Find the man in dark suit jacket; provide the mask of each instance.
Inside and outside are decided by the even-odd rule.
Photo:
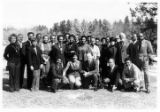
[[[133,63],[138,66],[137,62],[138,52],[138,47],[139,45],[137,40],[137,36],[135,33],[132,38],[132,43],[130,43],[127,49],[127,53],[131,59],[132,63]]]
[[[34,33],[32,32],[28,32],[27,37],[28,35],[28,39],[25,43],[24,41],[24,44],[22,48],[22,54],[24,59],[23,60],[24,62],[27,66],[27,88],[30,89],[32,84],[32,78],[33,80],[32,73],[32,72],[29,65],[28,53],[30,48],[32,44],[31,45],[31,40],[35,38],[34,35]]]
[[[115,62],[113,58],[110,58],[109,61],[109,67],[107,68],[106,69],[107,72],[104,79],[103,80],[105,84],[107,84],[109,89],[111,89],[111,91],[114,91],[116,88],[119,89],[121,88],[118,88],[122,86],[122,80],[120,79],[120,75],[119,70],[117,65],[115,65]]]
[[[42,56],[42,51],[40,49],[37,45],[37,41],[36,39],[32,39],[32,41],[31,39],[32,45],[29,49],[28,56],[29,62],[29,66],[32,72],[33,76],[32,85],[31,90],[33,91],[37,90],[35,91],[39,90],[39,86],[40,74],[40,69],[44,68],[43,67],[43,60],[41,54]]]
[[[52,51],[51,51],[50,55],[54,55],[55,57],[53,58],[57,59],[59,57],[63,62],[65,65],[65,55],[64,57],[65,45],[63,43],[63,37],[64,36],[60,35],[56,38],[58,39],[58,43],[57,43],[52,47]],[[52,58],[52,57],[51,56],[51,58]],[[55,63],[55,60],[54,61]]]

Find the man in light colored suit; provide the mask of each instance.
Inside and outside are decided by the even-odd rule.
[[[142,73],[138,67],[134,64],[132,63],[130,58],[126,58],[125,60],[125,64],[126,64],[124,67],[123,73],[122,74],[122,78],[125,90],[133,90],[137,92],[140,91],[141,83],[143,79]]]

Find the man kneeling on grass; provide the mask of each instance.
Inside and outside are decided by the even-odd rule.
[[[100,74],[99,75],[99,70],[97,62],[97,60],[95,60],[91,54],[92,53],[89,53],[85,56],[87,56],[87,61],[85,61],[82,67],[83,74],[83,78],[81,79],[83,79],[82,83],[84,88],[87,88],[85,89],[89,88],[90,84],[93,83],[94,92],[95,91],[99,90],[98,89],[97,87],[98,83],[98,78]]]
[[[56,63],[54,63],[51,65],[52,79],[51,91],[55,93],[59,88],[68,83],[69,83],[67,78],[63,77],[63,70],[64,66],[63,68],[63,63],[61,59],[59,58],[57,58]]]
[[[109,67],[107,68],[106,69],[107,72],[106,73],[103,80],[104,85],[106,85],[108,89],[112,91],[112,92],[116,89],[121,89],[122,85],[122,80],[120,78],[120,74],[119,69],[117,65],[115,65],[115,60],[112,58],[110,58],[108,62]]]
[[[124,86],[125,90],[127,90],[132,91],[132,90],[136,92],[139,92],[141,87],[143,86],[141,86],[142,82],[142,73],[136,65],[131,62],[130,58],[126,58],[125,60],[125,64],[126,64],[123,71],[122,76]]]

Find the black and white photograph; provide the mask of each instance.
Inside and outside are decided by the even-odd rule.
[[[2,101],[1,109],[13,109],[11,108],[22,109],[28,108],[30,109],[41,108],[54,110],[55,109],[72,109],[84,109],[88,110],[101,109],[104,111],[110,111],[107,109],[112,109],[117,110],[121,109],[134,110],[150,110],[157,111],[159,98],[158,85],[158,46],[158,1],[118,0],[2,0],[2,17],[1,54],[1,79],[2,83],[1,87]]]

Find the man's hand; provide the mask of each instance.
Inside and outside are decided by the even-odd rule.
[[[31,65],[30,68],[33,72],[34,68],[33,65],[32,67]]]
[[[40,67],[40,69],[43,69],[43,64],[41,64]]]
[[[85,72],[84,70],[84,75],[83,73],[84,77],[86,77],[88,76],[88,72]]]
[[[129,78],[125,78],[125,81],[128,82],[130,81]]]

